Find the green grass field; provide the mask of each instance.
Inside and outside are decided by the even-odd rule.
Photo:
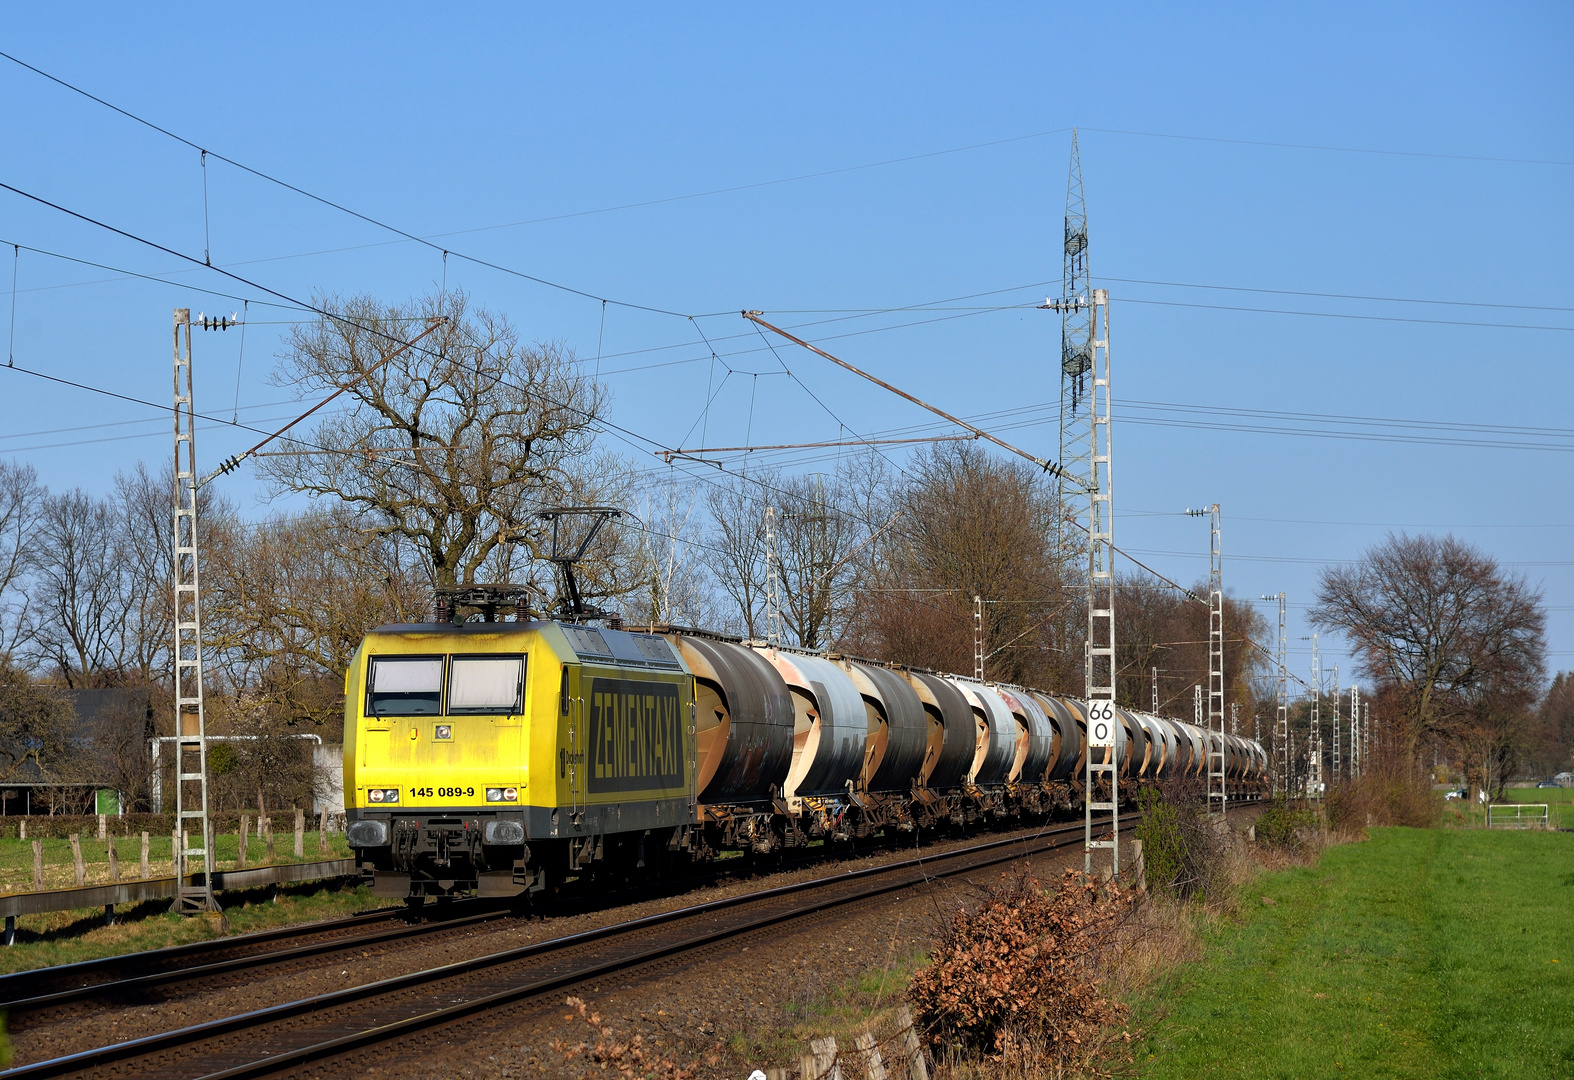
[[[1135,1059],[1143,1077],[1323,1078],[1328,1077],[1502,1078],[1510,1080],[1574,1075],[1574,834],[1443,829],[1373,829],[1371,841],[1326,849],[1317,866],[1265,876],[1243,892],[1239,916],[1208,936],[1205,956],[1136,1004],[1136,1019],[1150,1030]]]

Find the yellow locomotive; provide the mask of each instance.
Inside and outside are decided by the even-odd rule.
[[[659,635],[604,631],[583,625],[523,621],[389,625],[369,632],[347,670],[344,776],[349,840],[378,895],[419,897],[462,894],[511,895],[548,884],[548,872],[606,858],[608,840],[638,866],[647,837],[660,836],[664,845],[675,827],[695,818],[694,681],[668,642]],[[557,858],[531,857],[531,844],[552,848]]]

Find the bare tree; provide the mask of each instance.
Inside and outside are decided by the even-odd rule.
[[[28,624],[28,597],[24,582],[37,552],[36,530],[41,506],[46,494],[32,466],[0,460],[0,655],[10,656],[24,639]]]
[[[922,666],[969,672],[973,669],[973,597],[984,600],[986,676],[1060,690],[1080,689],[1083,626],[1079,625],[1073,575],[1056,558],[1053,528],[1059,508],[1051,490],[1030,470],[993,458],[969,443],[937,445],[913,464],[908,482],[889,501],[893,517],[872,565],[858,574],[863,586],[849,639],[859,651]]]
[[[36,539],[38,550],[33,578],[33,650],[71,687],[106,685],[117,681],[124,669],[125,578],[119,550],[119,523],[113,504],[77,489],[48,497],[43,502]]]
[[[1207,584],[1197,583],[1188,595],[1146,574],[1121,574],[1117,576],[1119,633],[1118,701],[1147,710],[1151,705],[1154,671],[1157,667],[1161,714],[1190,719],[1193,707],[1194,685],[1206,688],[1209,674],[1209,608],[1196,598],[1207,596]],[[1278,693],[1276,682],[1260,704],[1254,683],[1266,673],[1265,655],[1251,644],[1265,639],[1268,624],[1251,604],[1225,595],[1223,605],[1224,685],[1226,706],[1239,705],[1248,717]]]
[[[551,343],[524,347],[506,317],[470,306],[464,293],[452,292],[390,306],[368,297],[320,302],[339,314],[295,329],[278,361],[275,380],[311,394],[343,388],[349,405],[319,422],[310,439],[321,451],[295,444],[301,452],[267,458],[263,471],[277,489],[342,499],[370,526],[405,539],[421,553],[437,586],[473,583],[495,552],[513,537],[541,555],[532,527],[539,509],[568,500],[579,487],[577,471],[591,456],[595,422],[605,401],[601,387],[576,369],[573,353]],[[403,343],[438,319],[441,327],[411,348]]]
[[[646,583],[644,610],[638,615],[646,622],[701,626],[711,623],[711,605],[698,554],[698,485],[666,482],[647,490],[642,506],[639,539]]]
[[[788,478],[779,485],[778,543],[783,620],[795,643],[806,649],[824,648],[838,637],[846,619],[855,548],[869,536],[867,525],[848,512],[839,476],[828,481],[821,475]]]
[[[38,685],[8,657],[0,656],[0,780],[12,780],[31,763],[42,779],[52,779],[57,768],[71,757],[71,707],[62,694],[48,687]]]
[[[851,612],[852,585],[877,529],[858,510],[852,465],[844,463],[833,478],[822,475],[784,477],[773,471],[761,471],[714,486],[706,495],[713,528],[707,546],[706,562],[735,619],[732,627],[753,638],[766,634],[767,545],[765,524],[768,509],[774,511],[778,586],[786,643],[810,649],[826,648],[843,635]]]
[[[258,706],[290,719],[332,724],[342,704],[342,682],[350,659],[368,629],[384,623],[418,621],[430,610],[430,584],[424,567],[402,539],[359,529],[351,510],[341,503],[246,525],[231,522],[211,539],[204,584],[207,601],[207,637],[229,693],[236,699],[251,694]]]
[[[1554,678],[1538,707],[1532,734],[1530,764],[1541,774],[1551,774],[1574,767],[1574,673],[1560,672]]]
[[[1493,559],[1453,537],[1397,535],[1369,549],[1358,563],[1323,570],[1316,603],[1308,614],[1314,625],[1342,633],[1354,647],[1362,675],[1395,690],[1399,708],[1396,736],[1406,760],[1413,760],[1423,736],[1443,733],[1491,703],[1496,708],[1506,687],[1539,687],[1545,658],[1544,613],[1541,594],[1520,577],[1505,575]]]
[[[752,639],[764,637],[766,568],[765,511],[770,502],[765,493],[780,480],[774,473],[756,473],[754,484],[738,477],[712,485],[706,489],[706,505],[712,524],[704,557],[705,563],[717,585],[730,602],[730,609],[724,614],[722,629],[732,630]]]

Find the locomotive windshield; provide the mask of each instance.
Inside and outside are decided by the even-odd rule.
[[[455,657],[452,662],[449,683],[449,714],[517,714],[523,709],[524,660],[523,656],[503,657],[490,656],[483,658]]]
[[[441,713],[443,659],[439,657],[380,657],[373,658],[368,680],[368,699],[367,714],[374,717],[391,716],[436,715]]]

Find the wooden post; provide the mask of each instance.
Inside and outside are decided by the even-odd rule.
[[[857,1037],[856,1044],[864,1071],[867,1080],[887,1080],[887,1075],[879,1049],[871,1032],[865,1031]]]
[[[905,1070],[911,1080],[929,1080],[927,1064],[922,1047],[915,1029],[910,1009],[906,1004],[899,1009],[896,1019],[899,1029],[897,1039],[904,1060]]]
[[[801,1080],[821,1080],[817,1058],[813,1053],[800,1055],[799,1062]]]
[[[1145,865],[1143,856],[1142,843],[1141,839],[1132,839],[1127,842],[1130,849],[1131,866],[1135,875],[1136,888],[1143,893],[1148,889],[1145,876]]]
[[[85,867],[80,844],[80,834],[72,833],[69,837],[73,858],[74,879],[77,886],[85,885]]]
[[[141,837],[140,870],[141,878],[145,880],[150,877],[149,854],[149,833],[143,830]]]
[[[319,838],[318,849],[321,854],[329,851],[328,830],[328,809],[325,801],[319,812]]]
[[[115,837],[110,837],[107,842],[108,862],[111,882],[120,882],[120,871]]]
[[[304,858],[305,812],[300,808],[295,808],[295,828],[293,854],[296,859]]]
[[[21,819],[19,827],[19,839],[27,839],[27,820],[25,817]]]
[[[34,838],[32,845],[34,860],[34,890],[43,891],[44,884],[42,841]]]
[[[764,1069],[766,1080],[788,1080],[789,1076],[789,1072],[786,1068],[777,1067]]]
[[[819,1039],[812,1039],[810,1044],[813,1058],[816,1064],[816,1075],[819,1080],[842,1080],[840,1062],[834,1035]]]
[[[107,840],[107,815],[103,814],[98,814],[98,838],[101,843]]]
[[[246,868],[248,861],[249,836],[251,823],[249,814],[241,814],[240,819],[240,824],[238,840],[237,869]]]
[[[266,827],[266,859],[269,864],[273,863],[275,859],[275,839],[270,816],[269,818],[260,819],[259,827]]]

